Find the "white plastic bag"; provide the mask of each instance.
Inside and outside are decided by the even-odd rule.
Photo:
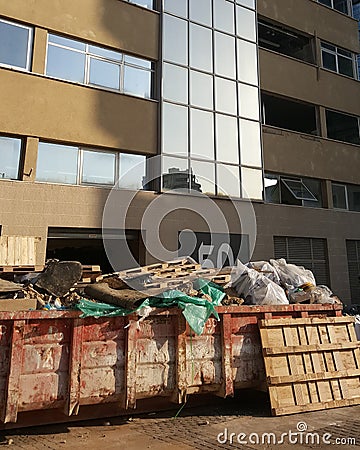
[[[250,268],[254,269],[277,284],[280,284],[280,278],[276,270],[276,268],[266,261],[257,261],[253,262],[250,262],[245,265],[249,268]]]
[[[272,259],[270,261],[271,265],[275,268],[280,278],[281,282],[284,287],[290,291],[294,290],[305,284],[310,284],[316,287],[316,282],[313,273],[309,270],[303,267],[292,264],[288,264],[285,259],[280,259],[276,260]]]
[[[262,274],[253,269],[249,268],[238,262],[236,267],[231,274],[231,282],[225,287],[233,287],[240,297],[244,298],[247,304],[258,305],[265,305],[288,304],[289,302],[283,289],[278,285]]]

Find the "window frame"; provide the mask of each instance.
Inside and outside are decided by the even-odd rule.
[[[19,181],[21,172],[23,170],[22,165],[23,165],[24,151],[24,139],[20,137],[17,137],[5,135],[0,135],[0,138],[5,138],[7,139],[19,141],[19,152],[17,170],[17,174],[15,178],[9,177],[4,177],[0,176],[0,180]],[[0,172],[1,175],[4,172]]]
[[[151,100],[155,100],[155,91],[154,87],[155,83],[154,79],[155,75],[155,64],[153,61],[137,56],[133,56],[120,51],[92,44],[70,37],[47,32],[47,48],[45,66],[45,75],[58,80],[65,81],[99,89],[103,89],[109,91]],[[64,50],[76,52],[85,56],[84,71],[84,76],[82,82],[75,81],[47,74],[48,64],[48,51],[50,46],[64,49]],[[112,64],[119,67],[119,89],[93,83],[90,80],[90,74],[91,60],[96,60]],[[135,93],[125,92],[124,77],[125,79],[125,68],[128,67],[134,68],[150,74],[150,89],[149,96],[143,96]],[[83,50],[71,47],[65,45],[50,41],[50,36],[60,37],[71,41],[78,42],[84,45],[85,49]],[[96,53],[90,49],[92,47],[97,48],[101,50],[105,50],[119,54],[119,59],[104,56]],[[126,61],[126,57],[130,57],[141,60],[150,65],[150,69],[143,65]]]
[[[46,141],[40,141],[39,143],[45,144],[56,145],[67,147],[67,146],[77,148],[77,158],[75,171],[76,175],[76,179],[75,183],[67,183],[59,181],[46,181],[35,179],[35,181],[40,183],[55,184],[62,184],[72,186],[98,187],[110,189],[116,187],[120,189],[126,189],[128,188],[118,186],[120,183],[120,177],[121,171],[120,164],[121,154],[130,155],[143,156],[145,159],[145,168],[147,165],[147,156],[145,155],[134,153],[128,153],[115,150],[98,149],[89,147],[80,146],[76,146]],[[90,152],[99,154],[110,154],[115,156],[114,173],[114,184],[105,184],[93,182],[83,182],[84,152]]]
[[[333,182],[331,184],[333,188],[333,186],[340,186],[344,188],[345,192],[345,198],[346,208],[342,208],[336,207],[333,205],[333,209],[337,211],[342,211],[359,212],[358,210],[354,209],[350,209],[350,206],[348,188],[349,184],[345,183],[341,183]],[[333,194],[333,189],[331,189],[331,193]],[[360,185],[359,187],[359,192],[360,190]]]
[[[277,173],[264,172],[264,180],[267,178],[272,177],[272,179],[276,179],[279,187],[279,202],[273,202],[266,200],[266,184],[264,181],[264,195],[265,203],[270,204],[276,204],[290,206],[296,206],[314,208],[324,208],[323,190],[322,181],[324,180],[314,178],[304,177],[294,177],[286,175],[282,175]],[[299,198],[287,184],[287,181],[296,182],[300,182],[305,190],[309,192],[314,198]],[[281,185],[284,185],[285,187],[295,199],[301,202],[301,205],[283,203],[282,198]],[[320,183],[321,198],[317,198],[317,196],[308,188],[304,182],[306,179],[317,181]],[[311,207],[303,202],[309,202],[310,201],[321,203],[321,206],[316,205]]]
[[[0,22],[1,22],[14,26],[28,30],[27,48],[26,59],[26,68],[14,65],[4,63],[0,62],[0,67],[14,69],[26,72],[28,72],[31,70],[32,60],[32,50],[34,38],[34,31],[33,27],[21,24],[0,18]]]
[[[323,6],[324,6],[338,12],[339,13],[352,17],[352,9],[351,0],[345,0],[346,2],[347,8],[347,12],[344,12],[334,7],[334,0],[330,0],[331,2],[331,6],[327,5],[323,3],[319,0],[316,1]]]
[[[325,41],[320,41],[321,59],[321,64],[323,69],[331,71],[343,76],[354,79],[358,79],[357,72],[356,61],[356,57],[354,53],[348,50],[347,50]],[[352,76],[343,73],[339,71],[339,57],[341,57],[351,61],[352,63]],[[324,66],[324,60],[323,53],[326,53],[335,56],[336,69],[334,70]],[[346,52],[351,54],[351,56],[347,56],[341,53],[341,51]],[[334,47],[335,51],[325,47],[326,45]]]
[[[351,117],[357,119],[357,123],[358,135],[360,141],[360,118],[360,117],[355,115],[346,113],[331,109],[325,107],[326,132],[326,136],[322,136],[328,139],[333,140],[337,142],[340,142],[351,145],[355,145],[359,146],[360,142],[359,143],[355,143],[348,141],[337,139],[329,136],[329,128],[327,122],[327,118],[326,113],[328,112],[333,113],[344,116]]]

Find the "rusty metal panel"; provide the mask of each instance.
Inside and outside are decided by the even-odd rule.
[[[176,385],[176,351],[175,344],[177,315],[169,315],[167,316],[151,316],[137,324],[137,331],[135,351],[136,353],[136,397],[137,399],[161,395],[166,395],[170,396]]]
[[[82,329],[82,348],[80,365],[81,365],[79,384],[79,405],[94,404],[108,402],[118,402],[124,396],[125,386],[125,349],[126,345],[125,341],[126,333],[125,329],[126,319],[122,317],[117,317],[109,319],[104,318],[98,319],[90,318],[85,320]]]

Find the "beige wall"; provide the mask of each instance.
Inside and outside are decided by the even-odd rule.
[[[112,147],[118,149],[153,154],[157,153],[157,102],[72,84],[25,73],[6,70],[0,70],[0,95],[2,107],[0,111],[0,132],[16,134],[85,145],[89,146]]]
[[[263,127],[263,142],[264,164],[265,170],[275,172],[325,179],[329,179],[335,181],[359,184],[360,177],[359,173],[360,163],[360,146],[345,143],[278,129],[271,127]]]
[[[299,30],[311,35],[316,34],[321,39],[355,52],[359,52],[359,45],[357,27],[357,21],[352,18],[322,5],[315,0],[308,0],[304,1],[294,0],[258,0],[258,13],[275,21],[285,24],[289,27]]]
[[[0,0],[0,12],[3,17],[22,21],[26,24],[32,24],[51,31],[65,34],[119,49],[155,60],[158,60],[158,45],[159,15],[155,12],[142,8],[135,7],[129,3],[119,0],[49,0]]]
[[[37,263],[42,264],[45,256],[47,231],[48,227],[101,228],[104,206],[111,190],[101,188],[68,186],[62,185],[10,181],[2,180],[0,190],[0,223],[3,235],[23,235],[38,236],[42,238],[38,245],[39,253]],[[268,259],[274,257],[273,236],[326,237],[328,245],[330,272],[333,290],[346,301],[350,300],[345,239],[360,239],[359,213],[341,212],[332,210],[254,203],[254,212],[256,216],[257,240],[253,260]],[[178,231],[188,228],[197,231],[208,232],[208,227],[200,215],[203,202],[202,198],[168,194],[163,200],[169,209],[175,209],[162,221],[161,230],[163,244],[173,251],[177,248]],[[159,196],[151,192],[140,192],[132,203],[130,209],[125,206],[130,195],[128,191],[120,191],[117,198],[118,216],[126,216],[126,225],[128,229],[141,230],[143,213],[152,201]],[[241,227],[237,214],[231,202],[225,199],[216,199],[215,203],[226,218],[229,232],[241,234]],[[248,204],[237,200],[237,205],[243,213],[249,214]],[[161,217],[162,206],[152,205],[154,215]],[[225,232],[219,224],[212,229],[216,232]],[[146,262],[153,262],[151,256],[147,255]]]
[[[262,90],[326,107],[360,116],[360,83],[356,80],[322,69],[318,69],[314,66],[264,49],[260,49],[260,68],[261,86]]]

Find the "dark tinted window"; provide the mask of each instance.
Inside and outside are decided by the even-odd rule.
[[[360,144],[359,127],[359,121],[357,117],[351,116],[344,114],[332,111],[326,111],[327,137],[329,138],[351,143],[356,144]]]

